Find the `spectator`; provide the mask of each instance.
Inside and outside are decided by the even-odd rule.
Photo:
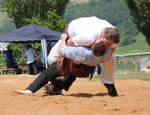
[[[1,49],[2,53],[6,54],[7,66],[8,70],[9,69],[15,68],[15,64],[16,64],[14,60],[13,54],[13,50],[10,49],[10,45],[7,45],[6,48],[7,50],[2,49],[2,51]]]
[[[101,65],[99,63],[96,67],[97,76],[98,75],[102,74],[101,73]]]
[[[52,47],[51,42],[48,42],[47,51],[47,56],[50,52]]]
[[[24,57],[22,59],[21,63],[24,63],[24,60],[26,56],[27,58],[28,71],[28,75],[29,74],[35,75],[38,74],[37,65],[36,66],[36,61],[39,61],[39,58],[35,50],[35,48],[34,50],[30,44],[27,46],[27,51],[25,53]]]

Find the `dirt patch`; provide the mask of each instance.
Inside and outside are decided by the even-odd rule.
[[[33,94],[23,95],[18,95],[14,93],[13,92],[13,91],[18,90],[22,90],[26,88],[36,77],[37,76],[25,75],[0,75],[0,115],[150,115],[150,82],[148,81],[132,80],[116,80],[116,86],[119,96],[117,97],[109,97],[106,88],[99,82],[101,81],[95,82],[86,82],[85,80],[81,79],[77,79],[68,92],[63,91],[65,95],[66,96],[44,96],[43,91],[41,88],[37,93]]]

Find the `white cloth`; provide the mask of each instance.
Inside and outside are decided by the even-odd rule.
[[[36,59],[34,54],[36,51],[32,48],[30,48],[26,51],[24,56],[28,57],[27,58],[27,64],[33,63]]]
[[[60,56],[61,58],[61,54],[59,52],[59,48],[61,41],[60,39],[52,48],[47,58],[48,64],[50,65],[57,61]]]

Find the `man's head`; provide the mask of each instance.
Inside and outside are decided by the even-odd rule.
[[[107,47],[105,42],[103,41],[105,40],[98,39],[100,40],[96,40],[94,44],[92,45],[91,50],[92,48],[92,53],[96,56],[98,57],[102,56],[106,53],[106,49]]]
[[[116,45],[119,41],[120,35],[119,36],[119,31],[117,29],[109,27],[105,28],[102,38],[103,38],[107,45],[108,46],[115,47]]]
[[[10,50],[10,45],[8,45],[6,46],[7,50]]]
[[[32,48],[31,44],[28,44],[27,47],[27,49]]]

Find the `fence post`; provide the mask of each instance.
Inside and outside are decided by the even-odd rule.
[[[137,74],[138,70],[138,56],[135,56],[135,65],[136,63],[135,67],[135,71]]]
[[[123,67],[124,65],[123,60],[123,56],[121,56],[121,63],[122,73],[123,75]]]

